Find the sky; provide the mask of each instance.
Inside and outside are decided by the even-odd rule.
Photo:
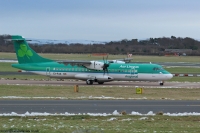
[[[0,34],[21,35],[27,38],[48,39],[62,40],[73,39],[78,39],[100,41],[112,41],[126,39],[141,39],[176,36],[177,37],[190,37],[196,39],[200,39],[200,0],[0,0]]]

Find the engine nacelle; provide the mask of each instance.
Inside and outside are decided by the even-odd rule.
[[[83,65],[89,69],[98,70],[103,70],[103,67],[104,63],[103,62],[95,61],[89,61],[92,63],[89,65]]]

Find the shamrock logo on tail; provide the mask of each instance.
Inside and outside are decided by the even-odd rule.
[[[33,54],[31,50],[28,50],[26,45],[24,44],[20,44],[20,49],[18,51],[18,56],[20,57],[24,57],[26,55],[29,60],[32,55],[33,57]]]

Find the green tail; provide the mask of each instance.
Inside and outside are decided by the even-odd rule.
[[[32,49],[31,49],[24,38],[22,38],[22,36],[17,35],[13,35],[12,38],[13,43],[14,41],[14,46],[16,54],[18,61],[19,64],[30,63],[35,63],[48,62],[52,62],[53,60],[48,59],[44,58],[39,55]]]

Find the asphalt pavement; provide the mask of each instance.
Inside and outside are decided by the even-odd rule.
[[[155,113],[162,111],[164,113],[174,113],[195,112],[200,112],[200,102],[199,100],[195,101],[189,100],[191,101],[175,100],[0,100],[0,113],[9,113],[14,112],[19,114],[23,114],[27,112],[28,111],[29,113],[34,112],[45,113],[43,112],[52,113],[66,113],[64,112],[73,113],[112,113],[116,110],[119,112],[125,111],[125,112],[130,114],[133,111],[138,112],[144,114],[149,113],[147,112],[152,111]]]

